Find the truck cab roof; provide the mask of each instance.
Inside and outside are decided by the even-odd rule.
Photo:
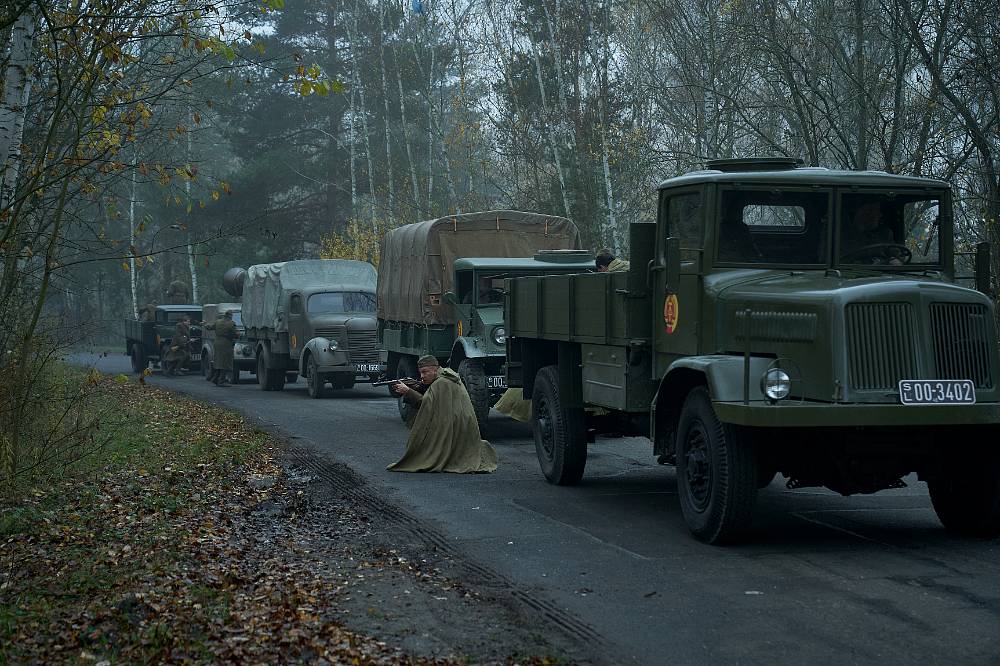
[[[754,162],[745,162],[737,166],[746,166],[745,170],[717,169],[708,169],[689,172],[663,181],[658,189],[663,189],[702,184],[713,182],[720,183],[744,183],[750,185],[780,181],[789,185],[807,186],[812,185],[832,186],[849,184],[853,186],[868,187],[922,187],[934,189],[946,189],[950,186],[942,180],[892,174],[882,171],[854,171],[829,169],[820,167],[767,168],[759,170],[753,169]]]

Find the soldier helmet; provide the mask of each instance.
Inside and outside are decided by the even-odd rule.
[[[424,355],[419,358],[417,362],[418,369],[425,367],[441,367],[436,357],[432,355]]]
[[[228,318],[232,318],[234,314],[234,310],[230,309],[224,312],[224,316]]]

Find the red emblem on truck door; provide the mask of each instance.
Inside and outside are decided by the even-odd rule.
[[[665,300],[663,310],[664,326],[666,333],[671,334],[677,327],[679,315],[679,309],[678,300],[675,294],[669,294]]]

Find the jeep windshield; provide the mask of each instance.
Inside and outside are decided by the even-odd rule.
[[[314,294],[308,297],[307,310],[309,314],[351,314],[355,313],[372,314],[376,313],[376,300],[374,294],[366,292],[327,292]]]
[[[838,256],[840,264],[886,267],[901,266],[935,267],[939,265],[939,224],[942,207],[938,194],[870,191],[843,195],[840,204]]]

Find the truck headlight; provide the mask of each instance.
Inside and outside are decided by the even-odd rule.
[[[496,345],[504,345],[506,340],[506,333],[504,327],[500,326],[493,329],[492,334],[492,339]]]
[[[327,345],[324,349],[324,351],[329,352],[333,352],[337,350],[339,346],[337,340],[330,340]]]
[[[790,394],[791,382],[789,375],[783,370],[779,368],[769,368],[761,378],[761,390],[771,401],[775,401],[784,399]]]

